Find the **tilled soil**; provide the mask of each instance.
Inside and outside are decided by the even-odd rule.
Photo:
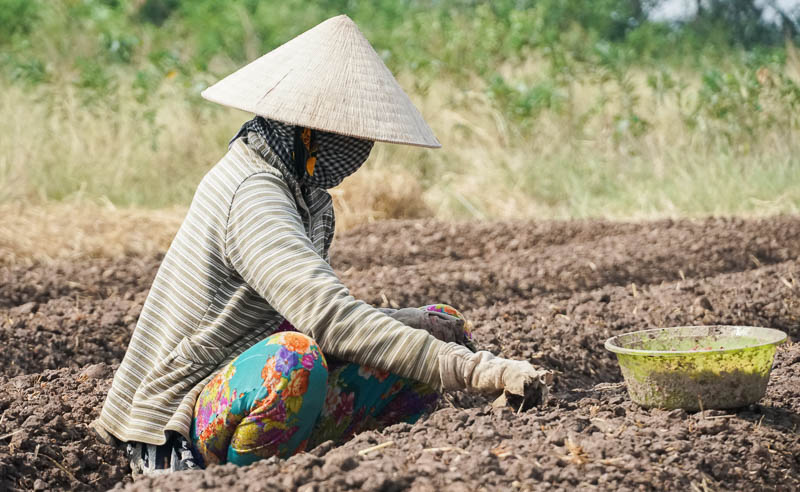
[[[786,217],[757,220],[662,221],[639,224],[576,221],[531,223],[445,224],[429,221],[381,222],[338,237],[332,255],[335,268],[356,296],[376,305],[411,306],[443,301],[459,307],[475,324],[477,345],[505,357],[527,359],[556,373],[552,399],[546,407],[518,413],[508,409],[493,409],[485,399],[462,394],[448,395],[435,412],[416,423],[360,434],[343,446],[324,445],[288,460],[268,460],[246,467],[223,466],[130,483],[127,466],[119,450],[97,443],[86,427],[97,416],[116,364],[120,361],[161,257],[89,260],[80,263],[0,268],[0,362],[0,490],[95,489],[126,487],[135,489],[192,490],[205,487],[238,490],[400,490],[516,490],[564,489],[797,490],[800,486],[800,344],[790,342],[779,349],[767,396],[756,405],[736,411],[684,412],[640,409],[628,399],[616,361],[601,345],[608,336],[639,329],[692,324],[733,324],[778,327],[795,340],[800,336],[800,219]]]

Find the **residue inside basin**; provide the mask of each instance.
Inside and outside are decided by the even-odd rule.
[[[751,337],[698,336],[694,337],[683,337],[656,339],[640,340],[632,342],[627,348],[652,351],[691,351],[724,350],[745,348],[754,346],[764,343],[760,339]]]
[[[746,349],[768,344],[778,344],[785,340],[785,334],[777,330],[767,328],[734,326],[697,326],[649,330],[631,333],[612,338],[607,342],[607,348],[618,353],[637,353],[643,355],[673,353],[688,353],[710,351],[722,351]]]

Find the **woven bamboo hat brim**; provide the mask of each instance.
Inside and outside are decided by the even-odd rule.
[[[419,112],[354,22],[347,16],[341,15],[325,21],[275,49],[226,77],[202,92],[202,96],[211,101],[289,124],[376,141],[436,148],[441,145]]]

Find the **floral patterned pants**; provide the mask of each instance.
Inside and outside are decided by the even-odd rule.
[[[285,321],[278,332],[257,343],[231,362],[206,385],[196,402],[191,431],[193,451],[202,466],[227,462],[242,465],[275,455],[285,458],[328,440],[343,442],[356,433],[402,422],[413,423],[434,405],[440,395],[427,385],[386,372],[331,358],[327,361],[314,340],[296,330]],[[461,315],[447,305],[447,313]]]

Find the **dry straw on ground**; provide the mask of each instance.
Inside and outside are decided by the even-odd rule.
[[[0,204],[0,265],[45,263],[67,259],[76,260],[95,257],[145,256],[166,252],[187,210],[182,207],[171,207],[163,209],[117,208],[109,204],[99,205],[86,202],[64,202],[39,205],[17,202]],[[346,187],[332,192],[337,212],[337,231],[341,232],[357,225],[391,217],[402,207],[404,217],[425,217],[430,213],[418,199],[419,185],[409,176],[400,176],[398,180],[367,183],[376,176],[374,171],[367,170],[354,179],[354,188],[367,190],[370,194],[363,197],[376,208],[355,209],[350,200],[356,200],[351,189]]]
[[[179,226],[184,214],[181,209],[151,210],[123,210],[88,204],[53,204],[42,206],[25,205],[12,203],[0,205],[0,215],[3,219],[0,223],[0,264],[46,263],[55,260],[78,259],[93,257],[143,256],[163,252],[167,249]]]

